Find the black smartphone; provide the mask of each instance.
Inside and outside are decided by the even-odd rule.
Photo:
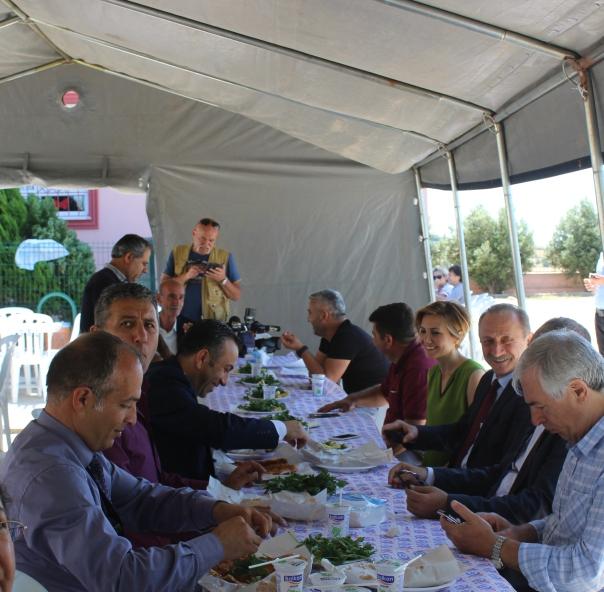
[[[310,418],[326,418],[339,417],[341,413],[335,412],[326,412],[324,413],[317,412],[313,413],[309,413],[308,416]]]
[[[359,438],[359,435],[352,433],[348,433],[344,434],[341,434],[333,436],[329,439],[342,441],[345,440],[349,440]]]
[[[382,432],[384,436],[389,442],[399,444],[403,444],[403,439],[405,434],[401,431],[397,430],[386,430]]]
[[[422,486],[426,484],[420,477],[418,473],[405,469],[401,469],[397,474],[401,483],[404,487],[408,487],[411,485],[418,485]],[[406,475],[411,477],[416,481],[413,483],[408,481],[404,481],[401,477]]]
[[[440,509],[435,512],[441,517],[442,517],[448,522],[452,524],[458,525],[462,523],[461,519],[450,514],[441,509]]]

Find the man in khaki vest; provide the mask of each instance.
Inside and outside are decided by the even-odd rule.
[[[213,219],[203,218],[195,226],[192,233],[192,244],[177,245],[170,254],[161,281],[173,278],[185,285],[185,299],[181,315],[185,320],[196,321],[202,318],[227,321],[230,313],[229,300],[237,301],[241,296],[240,277],[232,254],[215,246],[221,225]]]

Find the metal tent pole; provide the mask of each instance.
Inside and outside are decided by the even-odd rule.
[[[456,172],[453,154],[448,150],[444,150],[444,156],[447,160],[450,179],[451,191],[454,203],[458,241],[459,245],[460,257],[465,305],[468,313],[471,317],[471,296],[464,235],[463,219],[461,213],[456,177]],[[476,347],[474,335],[473,331],[469,331],[470,347],[471,357],[475,358]]]
[[[432,267],[430,243],[429,225],[424,201],[420,175],[418,170],[414,168],[414,172],[417,194],[417,199],[420,217],[421,229],[420,241],[423,243],[425,261],[430,298],[431,303],[436,299],[434,284],[432,278]]]
[[[503,126],[499,123],[495,123],[493,126],[496,138],[502,186],[507,216],[508,229],[514,272],[515,283],[518,305],[522,309],[526,310],[526,300],[522,272],[522,268],[514,204],[511,189],[508,168],[508,164],[504,133]]]
[[[603,249],[604,252],[604,169],[598,131],[597,117],[592,85],[589,71],[583,70],[580,73],[581,82],[580,87],[584,105],[589,146],[593,176],[600,231]]]

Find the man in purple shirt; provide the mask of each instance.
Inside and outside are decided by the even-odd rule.
[[[109,447],[126,426],[136,423],[136,404],[140,396],[143,371],[138,352],[118,338],[103,332],[95,332],[80,337],[57,353],[50,365],[47,376],[48,399],[44,412],[17,436],[0,469],[0,477],[11,500],[8,509],[12,518],[26,524],[28,528],[14,540],[17,568],[31,576],[49,590],[80,592],[193,590],[199,578],[222,559],[233,559],[255,552],[261,541],[271,530],[271,517],[251,509],[224,503],[187,488],[174,489],[136,478],[107,461],[99,452]],[[121,533],[126,529],[138,531],[213,530],[184,543],[136,551]]]
[[[421,425],[426,421],[427,372],[436,362],[427,356],[422,345],[417,340],[415,334],[414,314],[411,308],[404,303],[394,303],[379,307],[368,318],[373,324],[372,337],[377,349],[381,351],[391,363],[388,374],[384,382],[349,395],[342,399],[321,407],[319,411],[324,412],[336,409],[347,411],[357,406],[389,406],[385,421],[390,422],[400,419],[412,424]]]

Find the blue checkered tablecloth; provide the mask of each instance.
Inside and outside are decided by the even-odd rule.
[[[401,534],[394,537],[385,536],[392,524],[388,520],[380,525],[362,528],[351,528],[351,536],[362,536],[376,548],[377,555],[391,558],[410,559],[419,552],[444,544],[451,545],[437,521],[414,518],[406,509],[405,492],[387,487],[388,467],[379,467],[369,471],[339,475],[348,481],[345,491],[358,492],[387,500],[390,515],[394,515]],[[293,415],[319,425],[311,431],[313,439],[321,440],[340,433],[355,433],[361,437],[350,442],[352,446],[373,441],[383,448],[383,443],[371,411],[366,409],[357,409],[335,418],[308,419],[308,415],[324,404],[344,396],[342,389],[335,383],[327,381],[325,393],[322,397],[313,396],[308,378],[281,375],[278,367],[273,369],[285,388],[289,393],[289,397],[283,401]],[[498,573],[488,560],[461,554],[453,548],[453,552],[467,571],[445,590],[451,592],[503,592],[514,590]],[[209,407],[222,411],[228,411],[242,400],[248,386],[238,382],[242,377],[234,373],[226,387],[219,387],[209,394],[205,402]],[[311,534],[324,533],[324,524],[320,522],[299,522],[289,521],[291,530],[301,539]],[[292,361],[290,356],[273,357],[273,365],[286,364]]]

